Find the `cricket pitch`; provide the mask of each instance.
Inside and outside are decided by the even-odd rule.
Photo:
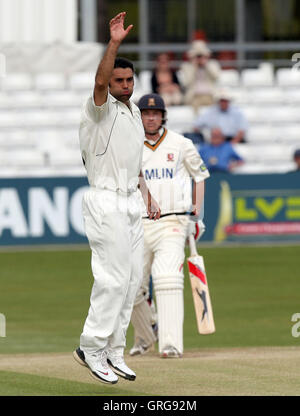
[[[99,394],[99,396],[135,395],[172,396],[248,396],[293,396],[300,395],[300,349],[296,347],[258,347],[256,348],[229,348],[192,350],[185,352],[184,357],[179,359],[161,359],[156,352],[150,352],[145,355],[134,357],[126,356],[126,362],[137,374],[136,382],[130,382],[120,378],[118,383],[113,386],[108,386],[98,383],[91,378],[86,368],[78,365],[72,357],[72,353],[34,354],[0,354],[0,376],[3,371],[3,383],[6,375],[10,373],[32,376],[43,376],[58,381],[65,380],[85,384],[85,394],[90,391],[91,395]],[[51,395],[68,395],[65,391],[58,387],[56,392],[52,390]],[[18,392],[14,391],[11,395],[25,395],[20,383]],[[3,391],[0,384],[0,395],[10,395],[9,391]]]

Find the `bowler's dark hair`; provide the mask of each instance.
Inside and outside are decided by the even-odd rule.
[[[130,68],[134,73],[134,67],[132,62],[125,58],[119,57],[118,57],[115,59],[114,68]]]

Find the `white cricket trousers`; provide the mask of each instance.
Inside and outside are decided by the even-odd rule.
[[[136,191],[130,194],[122,194],[113,191],[98,189],[91,187],[83,196],[83,214],[85,230],[92,253],[91,264],[94,280],[90,300],[90,306],[80,339],[80,348],[88,354],[94,353],[102,349],[124,350],[126,344],[126,333],[130,320],[135,297],[142,280],[143,270],[143,229],[141,217],[141,204]]]

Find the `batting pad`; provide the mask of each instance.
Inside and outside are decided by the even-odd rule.
[[[183,289],[168,289],[164,290],[156,290],[156,296],[158,319],[158,328],[159,350],[161,354],[165,348],[171,346],[175,347],[179,353],[183,354],[183,324],[184,314],[183,293]]]
[[[135,343],[141,343],[148,345],[146,346],[150,346],[157,340],[153,332],[152,325],[152,312],[150,307],[147,301],[143,300],[142,302],[134,306],[131,318],[131,321],[134,327],[135,335]]]

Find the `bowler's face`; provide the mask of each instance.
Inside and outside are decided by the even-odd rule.
[[[133,72],[131,68],[115,68],[113,71],[112,76],[110,80],[109,86],[111,95],[115,97],[118,100],[125,103],[127,103],[133,92],[134,82],[134,76]]]

